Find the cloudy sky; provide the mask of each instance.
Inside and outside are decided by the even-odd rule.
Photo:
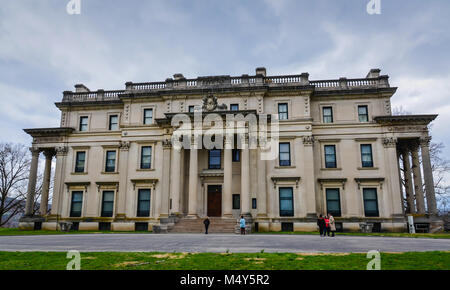
[[[207,75],[231,75],[252,74],[257,66],[266,66],[270,75],[309,72],[312,79],[364,77],[370,68],[381,68],[383,74],[389,74],[391,85],[400,87],[392,100],[393,106],[414,113],[440,113],[433,127],[434,140],[446,142],[446,152],[450,154],[450,140],[448,126],[450,122],[450,0],[381,0],[381,15],[369,15],[366,11],[367,0],[316,0],[312,1],[290,0],[126,0],[81,0],[81,15],[69,15],[66,11],[67,0],[0,0],[0,124],[1,130],[0,141],[20,142],[28,144],[32,141],[21,129],[36,127],[51,127],[59,125],[59,113],[53,103],[60,100],[64,90],[72,90],[75,83],[83,83],[92,89],[123,89],[125,81],[161,81],[179,72],[190,78]]]

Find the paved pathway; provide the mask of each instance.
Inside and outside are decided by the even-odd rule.
[[[64,235],[20,236],[0,236],[0,251],[60,251],[77,250],[86,252],[97,251],[112,251],[145,252],[153,251],[174,252],[227,252],[259,252],[263,250],[267,252],[367,252],[371,250],[379,250],[385,252],[423,251],[450,251],[450,239],[432,239],[379,237],[341,236],[333,238],[323,237],[312,235],[248,235],[244,236],[229,234],[212,234],[208,235],[196,234],[87,234],[73,235]]]

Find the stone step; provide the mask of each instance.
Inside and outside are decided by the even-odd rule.
[[[205,220],[200,218],[194,219],[186,218],[182,218],[168,231],[175,233],[203,233],[205,230],[203,222]],[[237,220],[232,218],[210,218],[210,224],[208,232],[213,233],[235,233],[235,229],[237,224]]]

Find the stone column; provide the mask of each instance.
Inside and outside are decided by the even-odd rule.
[[[25,216],[32,216],[33,214],[34,199],[35,197],[36,184],[38,165],[39,159],[40,149],[31,147],[30,150],[32,154],[32,158],[30,168],[29,181],[28,183],[27,196],[25,212]]]
[[[166,139],[162,141],[163,151],[163,162],[162,175],[161,198],[161,206],[160,213],[159,217],[164,218],[169,217],[169,200],[171,181],[170,177],[171,167],[170,169],[171,163],[171,153],[172,145],[170,139]]]
[[[40,208],[40,215],[43,216],[47,215],[48,207],[48,201],[50,184],[52,159],[54,155],[54,151],[44,151],[44,154],[46,158],[45,163],[44,175],[43,180],[41,199]]]
[[[197,140],[195,136],[191,143],[190,153],[189,176],[189,189],[188,212],[188,216],[193,217],[197,217],[197,201],[198,179],[198,161]]]
[[[66,159],[68,148],[65,146],[56,147],[56,161],[54,181],[53,194],[51,214],[54,215],[61,215],[61,211],[60,207],[61,203],[62,195],[64,192],[64,175]]]
[[[414,213],[416,212],[415,207],[413,190],[412,175],[408,149],[404,148],[401,152],[402,160],[403,158],[404,177],[405,185],[404,183],[406,194],[407,208],[406,212],[409,213]]]
[[[250,170],[249,165],[250,155],[248,141],[248,135],[245,139],[247,143],[242,145],[244,146],[241,151],[242,155],[241,162],[241,206],[242,204],[241,214],[248,216],[251,215],[250,212]]]
[[[262,156],[261,156],[264,151],[265,143],[261,143],[257,150],[257,172],[258,170],[257,177],[258,183],[257,188],[258,192],[257,193],[257,216],[261,218],[267,217],[267,197],[266,178],[267,180],[266,171],[266,160],[262,160]]]
[[[223,216],[232,217],[232,143],[231,145],[232,138],[227,136],[225,137],[224,160],[224,171],[223,192],[223,196],[222,200],[223,204]]]
[[[128,161],[130,142],[126,141],[122,141],[120,145],[119,166],[119,171],[120,175],[119,180],[119,188],[117,202],[117,210],[116,219],[118,220],[126,218],[126,203],[128,190],[127,186],[128,180]]]
[[[431,137],[420,138],[420,142],[422,157],[422,162],[424,175],[425,185],[427,204],[428,213],[433,215],[437,214],[437,208],[436,201],[434,184],[430,156],[429,149],[429,145]]]
[[[172,155],[171,178],[171,192],[172,206],[171,213],[176,215],[180,215],[180,195],[181,183],[180,185],[181,179],[181,148],[178,149],[172,146]]]
[[[415,143],[411,153],[412,157],[412,168],[414,179],[414,187],[416,203],[417,211],[418,214],[424,214],[425,212],[425,205],[423,189],[421,170],[420,169],[419,155],[418,151],[419,147]]]

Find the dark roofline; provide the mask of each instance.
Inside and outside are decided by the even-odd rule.
[[[418,124],[422,124],[427,125],[437,118],[438,114],[420,114],[418,115],[406,115],[378,116],[374,117],[374,120],[379,124],[390,124],[394,125],[411,124],[411,123]]]
[[[23,129],[23,131],[33,137],[50,136],[65,136],[73,132],[75,128],[65,127],[58,127],[54,128],[39,128]]]

